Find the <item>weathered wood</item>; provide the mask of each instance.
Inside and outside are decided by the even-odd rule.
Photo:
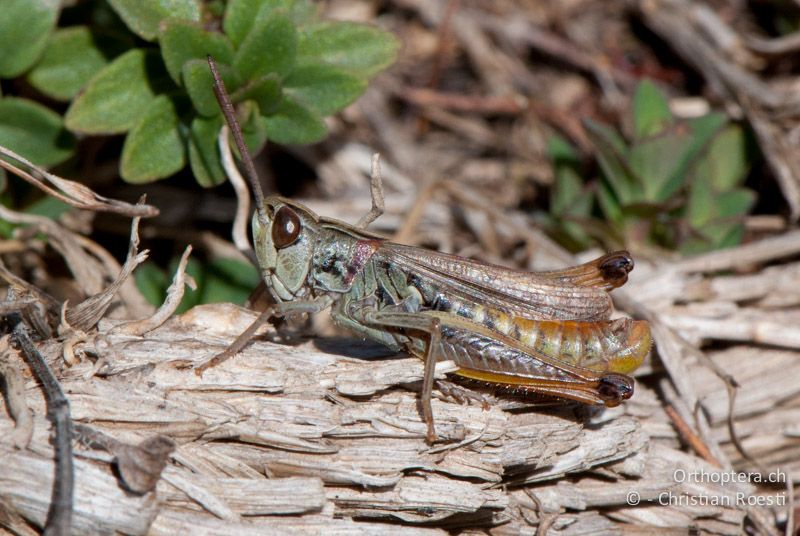
[[[76,420],[133,445],[158,433],[171,437],[179,444],[155,491],[142,497],[123,493],[110,467],[114,456],[78,446],[75,527],[80,534],[108,528],[125,532],[163,534],[191,528],[197,534],[238,534],[293,531],[357,534],[407,529],[421,523],[443,527],[494,526],[498,534],[552,521],[554,534],[577,534],[584,530],[612,532],[634,526],[680,527],[687,523],[722,534],[738,534],[746,509],[740,505],[659,504],[664,492],[676,497],[728,497],[738,492],[748,497],[757,490],[751,485],[676,482],[675,471],[705,469],[710,475],[721,471],[682,451],[655,395],[640,382],[636,397],[623,407],[598,412],[569,408],[539,408],[489,394],[489,409],[436,398],[433,407],[441,442],[429,448],[413,388],[423,372],[419,362],[346,339],[313,339],[294,346],[258,340],[236,357],[200,377],[180,366],[223,347],[253,314],[226,306],[202,306],[144,336],[114,335],[114,322],[102,322],[100,334],[86,343],[85,350],[106,360],[93,378],[90,373],[96,366],[87,360],[59,372]],[[0,471],[0,494],[9,508],[38,525],[46,511],[52,472],[43,400],[34,383],[28,381],[25,400],[36,416],[34,437],[28,452],[15,449],[11,436],[13,421],[3,416],[2,455],[26,471]],[[763,351],[758,365],[742,346],[711,356],[743,384],[736,416],[745,420],[741,435],[750,447],[764,430],[751,418],[768,410],[770,396],[758,388],[759,380],[779,381],[780,372],[794,365],[790,351]],[[724,427],[726,405],[724,385],[698,363],[690,380],[714,427]],[[204,329],[208,318],[228,318],[212,329]],[[46,353],[59,363],[58,346],[46,347]],[[786,384],[787,400],[796,398],[797,387]],[[641,505],[629,505],[629,493],[637,492]],[[433,528],[419,528],[420,533],[437,533]]]
[[[73,531],[77,534],[93,534],[116,531],[132,534],[145,534],[159,509],[157,495],[152,493],[142,496],[133,496],[123,490],[107,464],[96,464],[78,457],[75,461],[74,511],[72,518]],[[35,418],[35,431],[33,440],[28,449],[19,450],[10,443],[12,427],[8,419],[0,419],[0,448],[2,463],[0,471],[0,495],[7,506],[30,522],[42,527],[49,509],[54,470],[52,447],[48,440],[50,425],[41,415]]]
[[[134,443],[159,432],[180,443],[154,494],[149,494],[148,510],[139,505],[148,498],[127,497],[138,505],[128,510],[138,523],[126,518],[108,520],[120,530],[142,533],[157,512],[196,512],[198,526],[205,520],[223,519],[239,526],[245,516],[314,513],[332,507],[338,516],[411,523],[430,522],[470,513],[486,520],[510,518],[508,495],[495,484],[549,480],[632,455],[647,443],[635,419],[623,417],[598,423],[590,430],[571,411],[506,413],[495,405],[487,409],[435,399],[434,411],[440,436],[448,441],[430,448],[424,442],[425,427],[418,414],[416,393],[401,388],[421,380],[422,368],[416,359],[380,358],[376,361],[330,353],[326,341],[315,340],[293,346],[260,341],[204,378],[174,366],[225,344],[225,339],[197,328],[191,320],[226,308],[208,305],[172,321],[144,337],[112,334],[114,322],[103,322],[100,333],[84,349],[105,359],[96,376],[88,376],[95,366],[87,360],[62,371],[62,386],[69,395],[75,421],[89,424],[121,441]],[[31,496],[11,497],[13,505],[39,523],[49,482],[40,459],[40,480],[25,488]],[[82,459],[78,465],[79,482],[102,478],[96,489],[119,488],[107,463],[111,456],[84,450],[99,466]],[[352,385],[357,377],[375,395],[346,398],[337,385]],[[37,416],[44,412],[43,400],[34,384],[27,384],[28,403]],[[46,425],[39,419],[32,449],[47,454]],[[85,531],[95,520],[79,507],[76,522]],[[374,353],[375,348],[358,347],[355,354]],[[25,506],[37,496],[38,510]],[[16,479],[3,490],[21,485]],[[49,355],[61,359],[53,347]]]

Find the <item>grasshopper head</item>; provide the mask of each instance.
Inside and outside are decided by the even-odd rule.
[[[262,216],[256,211],[252,221],[254,246],[264,282],[277,300],[286,301],[304,296],[308,291],[306,284],[313,253],[318,218],[306,208],[278,197],[265,198],[265,212]]]

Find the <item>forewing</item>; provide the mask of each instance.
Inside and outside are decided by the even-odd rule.
[[[583,264],[563,269],[532,274],[537,278],[546,280],[561,284],[591,287],[602,289],[608,291],[621,286],[627,281],[628,275],[635,265],[629,252],[622,250],[607,254]]]
[[[607,274],[613,272],[618,276],[613,280],[619,283],[621,270],[619,258],[603,261],[613,255],[623,254],[610,254],[590,263],[559,271],[536,273],[516,270],[442,253],[388,242],[381,244],[379,251],[392,265],[426,280],[437,287],[448,296],[457,297],[534,320],[568,320],[595,321],[608,319],[612,311],[612,303],[607,291],[610,284]],[[601,268],[610,264],[614,269],[610,270]]]

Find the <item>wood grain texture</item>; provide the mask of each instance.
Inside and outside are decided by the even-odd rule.
[[[682,450],[654,392],[640,381],[635,398],[618,409],[595,411],[575,407],[539,408],[512,398],[486,393],[489,409],[436,398],[433,407],[441,442],[428,448],[414,390],[422,375],[421,361],[403,356],[388,356],[382,348],[350,338],[310,339],[283,344],[261,340],[201,378],[177,365],[203,358],[225,346],[254,314],[229,305],[211,305],[193,309],[143,337],[113,334],[114,321],[102,321],[98,335],[86,342],[82,351],[104,359],[100,367],[89,358],[65,368],[57,342],[41,345],[56,366],[76,420],[132,445],[160,433],[178,443],[155,491],[139,497],[123,491],[113,469],[113,455],[77,444],[76,533],[85,534],[108,530],[134,534],[256,534],[284,532],[360,534],[423,533],[482,528],[498,534],[527,533],[547,522],[554,534],[613,533],[637,525],[669,527],[692,526],[721,534],[738,534],[747,510],[735,501],[736,495],[749,496],[757,490],[748,483],[678,482],[675,470],[723,474],[717,468]],[[24,393],[35,416],[34,437],[28,449],[18,450],[12,440],[13,421],[4,412],[0,418],[0,455],[19,471],[0,471],[1,509],[40,526],[47,511],[52,475],[49,427],[38,387],[29,379]],[[776,398],[749,385],[791,366],[791,351],[765,351],[757,368],[740,348],[714,354],[743,384],[739,400],[761,416]],[[719,380],[700,368],[691,379],[714,427],[721,435],[726,405]],[[676,497],[729,497],[731,505],[658,504],[666,494]],[[763,430],[751,419],[742,430],[745,442],[756,449]],[[796,388],[787,384],[786,398],[796,398]],[[631,492],[638,494],[640,506],[629,505]],[[443,362],[441,373],[453,369]]]

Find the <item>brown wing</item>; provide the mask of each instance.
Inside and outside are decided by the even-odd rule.
[[[612,311],[612,303],[607,291],[624,283],[633,264],[627,252],[612,253],[585,264],[563,270],[536,273],[511,269],[443,253],[388,242],[384,242],[378,251],[389,263],[409,273],[417,275],[448,294],[534,320],[570,320],[595,321],[608,319]]]
[[[583,264],[559,270],[527,274],[567,285],[585,286],[598,288],[608,291],[621,286],[627,282],[628,274],[634,269],[634,263],[629,251],[622,250],[607,254]]]

